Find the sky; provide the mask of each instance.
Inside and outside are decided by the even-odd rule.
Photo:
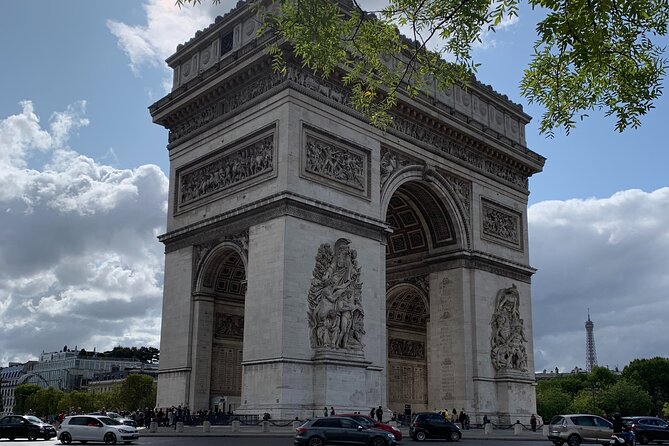
[[[172,0],[68,0],[63,2],[25,0],[4,3],[0,23],[4,62],[0,82],[0,365],[37,358],[42,351],[57,351],[64,347],[103,351],[118,346],[159,346],[164,254],[156,237],[165,230],[168,178],[167,131],[152,123],[147,107],[166,94],[171,75],[164,61],[176,48],[233,6],[231,0],[178,9]],[[521,98],[518,85],[531,54],[537,13],[521,8],[519,18],[507,21],[495,34],[487,34],[473,55],[481,64],[477,77],[522,106],[535,120],[526,128],[528,147],[548,158],[543,172],[531,177],[528,217],[531,265],[538,269],[531,287],[536,371],[585,367],[585,324],[589,310],[595,329],[598,364],[621,369],[635,358],[669,357],[665,336],[669,310],[669,150],[665,130],[669,123],[669,97],[661,98],[638,130],[616,133],[613,120],[595,112],[568,136],[559,133],[551,140],[539,134],[536,126],[543,110]]]

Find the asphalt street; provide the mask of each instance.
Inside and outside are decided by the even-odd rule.
[[[157,437],[143,437],[132,444],[140,446],[273,446],[293,446],[293,438],[285,435],[280,436],[252,437],[248,436],[242,437],[189,437],[179,436]],[[398,444],[405,446],[416,446],[420,444],[425,446],[438,445],[489,446],[553,446],[546,440],[539,441],[523,440],[471,439],[463,438],[460,442],[454,443],[438,440],[430,440],[420,443],[407,439]],[[40,440],[31,442],[23,439],[11,441],[4,439],[0,441],[0,445],[13,444],[24,446],[43,446],[60,445],[61,443],[54,439],[48,441]],[[75,442],[72,444],[81,444]]]

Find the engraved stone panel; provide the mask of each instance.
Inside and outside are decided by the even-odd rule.
[[[426,355],[425,342],[396,338],[389,339],[388,352],[389,357],[415,359],[425,359]]]
[[[491,241],[498,243],[517,249],[523,249],[522,242],[522,224],[521,215],[516,212],[484,199],[481,200],[482,218],[482,238]]]
[[[202,160],[177,172],[178,189],[177,202],[177,209],[184,208],[197,201],[207,197],[218,195],[230,190],[237,190],[237,186],[255,179],[266,179],[274,168],[274,134],[273,130],[243,142],[237,143],[231,148],[224,148]]]
[[[211,388],[212,393],[217,393],[232,396],[237,396],[241,395],[242,364],[242,354],[241,345],[238,347],[229,346],[225,344],[214,343],[212,349],[212,365]]]
[[[303,135],[302,160],[302,176],[334,188],[363,197],[369,198],[370,190],[370,155],[367,150],[354,146],[350,143],[332,137],[305,126]]]

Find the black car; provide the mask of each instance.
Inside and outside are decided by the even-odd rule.
[[[441,414],[433,412],[422,412],[415,415],[410,425],[409,433],[411,438],[418,441],[422,441],[428,438],[444,438],[450,441],[459,441],[462,436],[460,429],[453,423],[445,419]]]
[[[296,429],[296,435],[294,439],[294,444],[298,446],[321,446],[333,444],[359,444],[373,446],[396,446],[396,441],[393,434],[379,429],[370,428],[366,428],[351,418],[332,416],[308,420]]]
[[[637,441],[641,444],[647,444],[650,442],[669,442],[669,424],[660,418],[654,417],[649,417],[636,416],[632,417],[624,417],[623,420],[624,425],[634,432]]]
[[[0,438],[7,438],[11,441],[17,438],[27,438],[32,441],[41,438],[48,440],[56,436],[57,434],[55,429],[52,425],[45,423],[37,417],[30,415],[8,415],[0,419]]]

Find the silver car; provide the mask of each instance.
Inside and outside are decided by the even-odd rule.
[[[69,444],[73,441],[89,442],[103,442],[106,444],[114,444],[118,441],[122,441],[126,444],[130,444],[133,440],[137,440],[139,436],[137,429],[132,426],[126,425],[106,416],[105,415],[76,415],[66,417],[63,422],[59,427],[58,438],[63,444]]]
[[[562,446],[565,442],[570,446],[578,446],[583,443],[596,444],[608,444],[613,433],[613,426],[611,422],[597,415],[585,414],[569,414],[565,415],[556,415],[550,422],[548,438],[551,441],[557,446]]]

